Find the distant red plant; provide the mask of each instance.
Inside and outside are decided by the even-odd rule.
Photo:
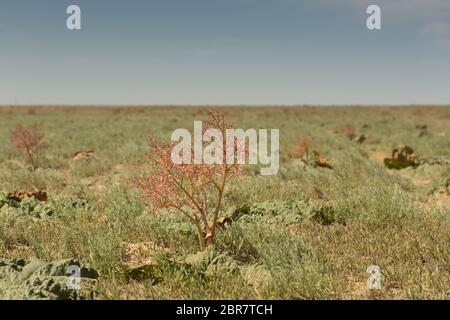
[[[309,137],[306,137],[302,138],[297,141],[296,150],[296,154],[299,158],[304,159],[306,160],[304,161],[309,161],[309,148],[311,144],[311,140]]]
[[[346,136],[349,140],[353,140],[356,136],[355,127],[353,124],[347,124],[341,128],[341,133]]]
[[[142,199],[155,209],[162,208],[173,208],[188,217],[196,229],[200,251],[204,251],[207,245],[213,245],[215,241],[216,230],[223,200],[225,188],[230,179],[243,176],[243,165],[225,163],[209,165],[205,164],[175,164],[171,158],[173,144],[165,145],[158,144],[154,138],[150,138],[150,144],[151,152],[148,156],[155,173],[135,180],[133,184],[141,191]],[[223,114],[209,112],[209,119],[206,123],[205,131],[209,128],[219,129],[225,137],[225,130],[232,127],[225,120]],[[222,148],[225,160],[226,143],[224,139]]]
[[[27,157],[30,162],[32,169],[35,170],[37,169],[37,154],[40,149],[44,147],[44,134],[33,128],[25,128],[19,125],[12,131],[10,138],[11,144],[14,148],[22,151]]]

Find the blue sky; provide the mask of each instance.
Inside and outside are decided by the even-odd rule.
[[[450,0],[219,0],[38,0],[0,0],[0,104],[308,104],[391,104],[450,103]],[[79,4],[82,11],[82,31],[66,30],[66,7],[71,4]],[[370,31],[366,28],[366,9],[369,4],[378,4],[382,10],[382,30]]]

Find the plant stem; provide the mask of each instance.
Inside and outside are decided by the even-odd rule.
[[[36,170],[36,166],[34,160],[32,156],[32,152],[31,150],[27,148],[26,151],[26,152],[28,156],[32,167],[32,171],[35,171]]]
[[[194,221],[197,232],[198,239],[200,251],[204,251],[205,249],[205,240],[203,236],[203,233],[199,220],[196,218]]]

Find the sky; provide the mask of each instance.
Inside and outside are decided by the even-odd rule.
[[[128,105],[157,104],[202,105],[221,104],[274,105],[321,104],[327,105],[366,104],[450,104],[450,0],[133,0],[0,0],[0,104],[73,104]],[[66,8],[73,3],[81,7],[82,30],[66,29]],[[367,7],[372,4],[381,6],[382,30],[367,30]]]

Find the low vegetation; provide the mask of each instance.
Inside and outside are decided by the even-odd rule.
[[[158,159],[166,154],[169,141],[172,131],[178,128],[191,128],[194,120],[205,120],[201,109],[168,107],[118,108],[34,107],[31,112],[26,108],[0,108],[0,298],[95,299],[448,299],[450,295],[450,108],[429,106],[396,108],[325,108],[313,107],[291,108],[218,108],[238,128],[280,128],[280,172],[273,176],[260,176],[258,166],[246,165],[221,188],[215,187],[228,169],[222,166],[213,176],[208,170],[189,174],[197,191],[211,197],[207,207],[173,184],[154,185],[151,177],[160,177],[167,166],[157,166],[148,156]],[[71,262],[82,266],[82,292],[70,290],[65,286],[68,275],[61,271]],[[367,289],[367,267],[378,265],[382,271],[381,290]],[[188,173],[177,169],[169,173],[179,178]],[[149,135],[157,142],[149,149]],[[27,131],[34,138],[18,133]]]

